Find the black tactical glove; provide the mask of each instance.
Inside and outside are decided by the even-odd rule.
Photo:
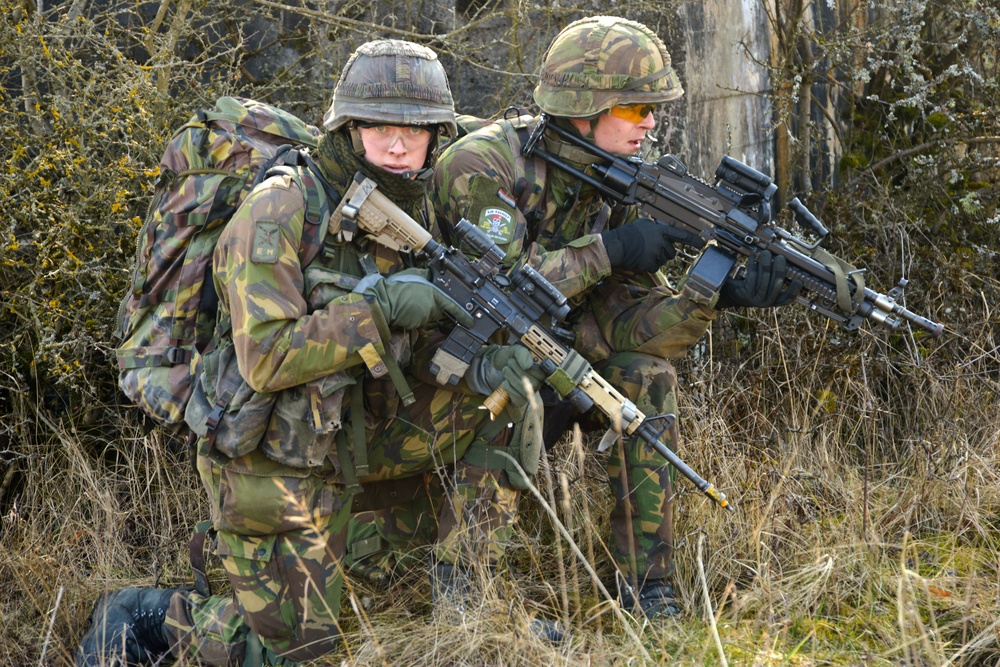
[[[445,319],[446,315],[466,326],[472,326],[473,320],[463,307],[430,282],[428,272],[423,269],[407,269],[369,285],[363,280],[360,286],[367,300],[378,304],[390,326],[406,329],[413,329]]]
[[[737,307],[770,308],[785,305],[796,297],[802,287],[800,280],[792,280],[786,287],[785,282],[787,267],[786,259],[780,255],[776,256],[766,250],[757,255],[751,256],[747,262],[742,278],[730,278],[723,284],[715,308],[719,310]]]
[[[639,218],[620,227],[602,232],[601,236],[607,251],[612,267],[651,272],[658,270],[664,264],[676,256],[676,251],[672,244],[679,243],[700,249],[705,243],[697,234],[647,218]]]
[[[529,350],[521,344],[504,346],[492,345],[486,346],[476,354],[465,374],[466,383],[472,391],[482,395],[489,395],[498,387],[502,387],[510,397],[510,405],[519,408],[525,406],[544,381],[545,375],[541,368],[535,365]],[[527,378],[531,390],[524,384]]]

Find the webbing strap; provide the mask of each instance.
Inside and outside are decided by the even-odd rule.
[[[165,348],[159,354],[148,354],[148,348],[137,348],[135,353],[127,355],[118,353],[118,366],[122,370],[157,367],[161,366],[172,367],[177,365],[189,363],[193,355],[190,348],[173,346]]]
[[[352,386],[351,403],[351,419],[353,434],[353,440],[355,473],[357,477],[366,477],[369,473],[369,468],[365,432],[363,383],[360,379]]]
[[[210,442],[214,442],[217,428],[221,422],[226,410],[235,393],[227,389],[221,393],[207,418],[206,423],[207,432]]]
[[[831,254],[821,247],[817,247],[813,251],[812,256],[826,267],[834,274],[838,306],[843,313],[854,313],[857,307],[852,304],[853,300],[863,294],[865,288],[863,273],[857,270],[854,266]],[[855,288],[852,294],[847,278],[848,274],[852,276],[855,284]],[[862,299],[857,299],[858,306]]]
[[[355,470],[354,463],[343,429],[336,434],[335,440],[340,468],[345,480],[347,492],[352,495],[356,495],[363,490],[359,482]]]
[[[404,405],[407,406],[412,405],[415,401],[414,395],[402,371],[392,355],[388,353],[383,360],[385,364],[390,378],[394,386],[399,394]]]
[[[335,436],[338,459],[349,495],[357,495],[363,492],[359,477],[367,476],[369,472],[366,444],[363,401],[364,397],[363,383],[360,378],[351,388],[350,401],[350,415],[352,435],[351,447],[350,448],[343,428]]]
[[[368,345],[358,352],[370,370],[377,373],[377,367],[380,363],[384,365],[392,383],[400,397],[404,405],[409,406],[415,402],[414,394],[397,362],[390,352],[383,356],[378,354],[373,345]],[[382,278],[374,260],[368,253],[359,258],[359,262],[364,271],[367,278],[377,280]],[[359,288],[364,282],[359,283]]]
[[[195,579],[194,583],[196,592],[205,597],[211,597],[211,587],[208,579],[204,553],[205,543],[208,538],[215,539],[215,530],[211,521],[202,521],[197,523],[196,527],[189,544],[189,556]]]

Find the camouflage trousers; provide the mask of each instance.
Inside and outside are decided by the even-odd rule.
[[[611,449],[606,468],[616,503],[611,514],[612,545],[616,563],[622,574],[633,580],[668,577],[672,572],[672,546],[673,524],[672,486],[675,472],[664,457],[638,439],[626,439]],[[647,417],[676,412],[676,372],[671,363],[658,357],[637,353],[621,353],[597,365],[600,374],[634,402]],[[676,420],[661,437],[661,441],[673,452],[680,437]],[[584,431],[594,431],[605,428],[605,423],[595,424],[590,414],[578,418]]]
[[[447,497],[438,477],[425,478],[422,493],[410,500],[362,510],[352,514],[348,525],[347,550],[344,561],[347,570],[374,582],[384,582],[401,575],[413,566],[425,566],[431,554],[436,561],[456,562],[456,555],[465,562],[496,564],[502,554],[504,541],[500,539],[470,539],[458,524],[463,514],[457,510],[459,505],[470,508],[483,525],[507,525],[503,514],[513,510],[502,503],[490,501],[491,496],[506,495],[501,484],[507,473],[463,464],[455,470],[454,481],[450,486],[456,490]],[[441,512],[446,500],[450,503],[449,512]]]
[[[349,522],[353,497],[331,457],[321,469],[295,468],[275,462],[258,451],[231,460],[216,454],[206,441],[198,442],[198,470],[209,495],[217,538],[216,550],[233,591],[227,595],[204,595],[194,591],[175,594],[165,623],[178,656],[207,665],[287,664],[312,659],[330,652],[337,644]],[[500,554],[512,530],[518,494],[505,475],[467,465],[461,458],[472,444],[503,446],[510,440],[511,423],[517,424],[524,414],[504,414],[494,421],[481,406],[483,398],[458,394],[419,384],[415,389],[416,402],[388,420],[366,429],[369,474],[361,479],[362,484],[406,479],[416,475],[433,475],[439,480],[441,501],[432,522],[441,529],[436,557],[446,562],[456,562],[466,550]]]
[[[672,487],[675,471],[662,456],[643,443],[627,439],[610,450],[606,467],[615,502],[611,515],[612,549],[618,569],[632,581],[668,577],[672,572]],[[352,515],[348,539],[349,561],[353,569],[374,580],[382,579],[418,560],[434,539],[434,525],[426,519],[435,515],[434,507],[441,502],[441,492],[431,485],[422,497],[410,503],[396,504],[383,510]],[[600,374],[634,402],[647,417],[663,414],[676,414],[676,372],[671,363],[659,357],[637,353],[621,353],[595,365]],[[594,411],[587,414],[574,413],[568,401],[545,406],[546,443],[552,445],[575,420],[585,432],[603,433],[608,423]],[[680,435],[676,422],[660,438],[673,451]]]

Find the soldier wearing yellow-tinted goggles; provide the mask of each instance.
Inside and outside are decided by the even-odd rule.
[[[649,114],[655,110],[657,104],[643,103],[635,104],[617,105],[611,108],[608,113],[619,118],[635,123],[642,122]]]

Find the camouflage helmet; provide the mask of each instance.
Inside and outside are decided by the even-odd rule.
[[[371,41],[363,44],[352,54],[344,68],[334,92],[333,102],[324,119],[324,128],[332,132],[353,121],[383,123],[394,125],[441,125],[452,137],[457,134],[453,100],[446,73],[435,52],[428,48],[408,41],[387,39]]]
[[[658,36],[643,24],[618,17],[598,16],[575,21],[562,30],[553,41],[544,55],[538,82],[534,90],[534,100],[543,111],[554,116],[573,118],[592,118],[620,104],[660,103],[680,98],[683,90],[665,46]]]

